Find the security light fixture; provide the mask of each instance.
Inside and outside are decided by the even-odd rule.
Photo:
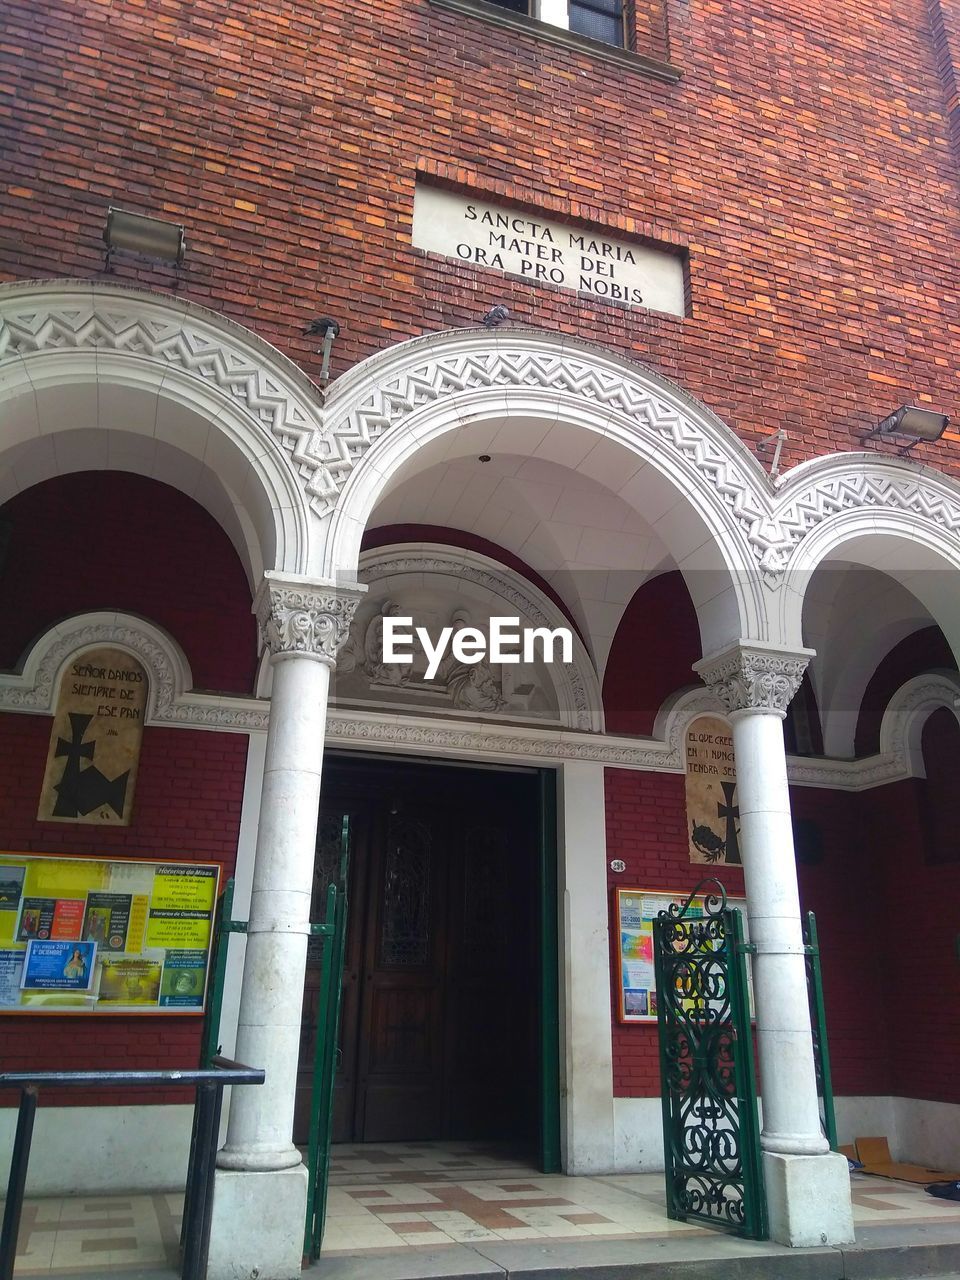
[[[335,319],[328,317],[319,317],[311,322],[302,332],[306,335],[322,335],[323,340],[320,379],[321,386],[325,386],[330,376],[330,358],[333,341],[340,334],[340,325]]]
[[[109,269],[115,252],[133,253],[156,261],[169,263],[178,267],[182,265],[185,251],[185,226],[111,207],[108,211],[103,237],[107,250],[105,268]]]
[[[908,439],[910,443],[900,452],[907,452],[921,442],[934,442],[941,438],[949,422],[948,416],[929,409],[912,406],[902,406],[880,422],[862,438],[866,440],[881,436],[896,436]]]

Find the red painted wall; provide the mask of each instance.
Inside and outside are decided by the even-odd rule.
[[[703,876],[717,875],[733,897],[743,893],[743,872],[735,867],[714,868],[691,865],[688,852],[684,778],[679,775],[645,773],[614,769],[605,769],[605,787],[607,811],[607,861],[620,858],[627,864],[624,873],[609,872],[611,949],[614,1091],[616,1097],[660,1096],[657,1024],[620,1024],[617,1019],[617,935],[614,892],[617,887],[689,892]]]
[[[822,861],[797,867],[802,909],[815,911],[819,930],[829,1040],[835,1092],[839,1095],[895,1095],[960,1103],[960,1086],[954,1064],[960,1047],[960,967],[956,947],[960,925],[952,905],[960,895],[960,848],[952,864],[926,862],[924,814],[952,812],[951,793],[940,778],[912,780],[855,794],[792,787],[791,800],[795,819],[813,819],[822,833]],[[614,886],[690,889],[708,868],[691,865],[687,859],[683,777],[606,770],[608,859],[621,858],[628,864],[623,874],[608,873],[611,895],[610,913],[615,1096],[660,1096],[656,1026],[617,1023]],[[960,732],[950,712],[925,737],[925,746],[941,760],[957,760]],[[717,874],[732,895],[742,893],[742,872],[724,867]]]
[[[0,668],[15,668],[29,643],[55,622],[78,612],[120,610],[147,618],[171,634],[187,654],[196,688],[244,694],[253,691],[257,659],[255,621],[251,613],[251,597],[243,567],[227,535],[202,507],[177,489],[135,474],[91,471],[54,478],[26,490],[0,508],[0,521],[9,524],[9,545],[0,569]]]
[[[940,668],[956,670],[956,661],[945,637],[939,627],[931,626],[917,631],[906,637],[891,650],[878,665],[866,688],[860,709],[855,738],[855,752],[858,757],[879,751],[882,717],[892,696],[907,680],[926,671]]]
[[[246,762],[247,736],[150,727],[145,728],[131,825],[125,828],[35,821],[52,720],[47,716],[0,714],[0,837],[4,851],[220,862],[226,877],[234,870]],[[127,1069],[197,1065],[200,1021],[196,1016],[92,1016],[0,1015],[0,1070]],[[43,1094],[43,1101],[71,1103],[161,1101],[157,1093],[126,1090],[110,1098],[86,1090]]]
[[[699,683],[691,665],[702,656],[696,612],[681,574],[675,570],[658,576],[640,587],[626,608],[613,641],[604,674],[603,689],[606,728],[609,733],[652,735],[656,714],[667,697],[683,687]]]
[[[256,673],[255,627],[245,575],[229,540],[207,513],[179,491],[137,475],[89,472],[58,478],[26,490],[0,510],[11,527],[9,553],[0,573],[0,663],[12,668],[31,639],[58,619],[78,612],[118,609],[146,617],[167,630],[186,652],[198,687],[249,693]],[[246,736],[149,727],[144,732],[131,826],[124,828],[35,821],[52,723],[50,717],[0,714],[0,848],[12,851],[220,862],[227,876],[234,868],[248,743]],[[116,1068],[189,1066],[198,1061],[199,1019],[180,1016],[0,1016],[0,1069]],[[91,1103],[102,1099],[89,1091],[44,1095],[44,1102]],[[160,1095],[130,1091],[112,1101],[161,1101]]]

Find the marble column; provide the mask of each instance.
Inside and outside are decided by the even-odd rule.
[[[798,1246],[845,1243],[854,1240],[848,1170],[845,1158],[830,1151],[820,1124],[782,723],[812,655],[810,650],[789,651],[754,642],[743,642],[695,664],[695,669],[724,705],[731,723],[737,774],[740,833],[751,941],[756,945],[753,968],[763,1120],[761,1139],[771,1236],[782,1243]]]
[[[273,683],[236,1045],[237,1060],[266,1070],[265,1085],[233,1089],[226,1144],[219,1154],[209,1272],[210,1280],[246,1275],[282,1280],[300,1275],[308,1175],[293,1141],[293,1120],[328,689],[338,647],[345,641],[360,592],[268,571],[254,603],[263,643],[271,655]]]

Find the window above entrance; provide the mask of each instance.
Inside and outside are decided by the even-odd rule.
[[[677,81],[681,71],[667,61],[666,23],[657,0],[643,6],[631,5],[628,0],[429,0],[434,6],[509,27],[528,35],[627,66],[660,79]]]
[[[626,43],[625,38],[623,5],[620,0],[490,0],[498,7],[522,14],[615,46],[623,47]]]

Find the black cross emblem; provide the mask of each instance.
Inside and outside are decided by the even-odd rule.
[[[718,817],[726,820],[725,845],[725,864],[741,864],[738,836],[736,821],[740,815],[739,807],[733,803],[736,786],[736,781],[722,781],[720,785],[723,789],[725,803],[718,803]]]

